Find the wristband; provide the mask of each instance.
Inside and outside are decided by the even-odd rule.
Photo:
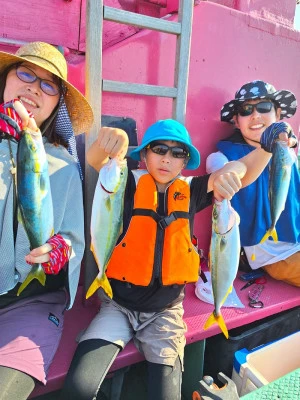
[[[52,246],[52,250],[49,253],[50,261],[41,264],[46,274],[52,274],[57,275],[60,271],[69,260],[69,246],[61,235],[58,234],[51,237],[47,242]]]

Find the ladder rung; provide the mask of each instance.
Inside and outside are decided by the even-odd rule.
[[[181,24],[177,22],[173,22],[167,21],[160,19],[139,14],[106,6],[104,6],[104,12],[103,17],[105,20],[117,22],[129,25],[137,26],[143,28],[147,28],[152,30],[159,31],[167,33],[179,35],[181,32]]]
[[[173,98],[177,98],[177,88],[154,85],[142,84],[137,84],[133,83],[123,82],[108,80],[103,80],[103,84],[102,91],[125,93],[130,94],[135,94],[153,96]]]

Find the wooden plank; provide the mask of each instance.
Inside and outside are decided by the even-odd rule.
[[[101,89],[102,83],[102,34],[103,12],[103,0],[87,0],[86,5],[86,16],[87,20],[86,27],[86,38],[87,42],[86,53],[86,96],[91,105],[94,112],[94,123],[90,132],[86,135],[85,146],[85,152],[86,154],[90,146],[96,139],[101,126],[101,113],[102,93]],[[98,175],[95,170],[86,163],[85,172],[85,189],[84,193],[85,215],[85,234],[86,244],[84,257],[85,271],[85,293],[97,274],[98,269],[94,258],[90,248],[90,223],[91,213],[94,191]]]
[[[36,41],[44,41],[56,45],[66,46],[72,49],[78,49],[78,42],[80,22],[80,16],[81,0],[73,0],[70,2],[59,0],[31,0],[30,4],[25,0],[18,0],[17,2],[4,0],[0,0],[1,15],[0,20],[0,38],[4,39],[6,43],[12,41],[20,45],[25,42]]]
[[[159,31],[167,33],[179,35],[181,32],[181,24],[177,22],[172,22],[147,16],[134,13],[105,6],[104,9],[104,19],[106,20],[113,21],[148,29]]]
[[[192,27],[194,0],[181,0],[178,18],[182,26],[181,33],[177,38],[176,50],[175,81],[174,86],[178,88],[177,98],[173,102],[172,117],[183,124],[185,123],[188,80],[189,71],[190,53],[191,41]]]
[[[122,41],[128,37],[133,35],[140,30],[140,28],[117,23],[109,21],[103,21],[103,25],[102,46],[103,50],[110,47],[119,42]],[[80,32],[79,45],[79,50],[85,53],[86,47],[86,7],[82,6],[81,21]],[[105,0],[104,2],[108,5],[115,8],[119,9],[123,9],[123,7],[129,8],[129,10],[132,10],[132,5],[127,3],[121,5],[118,0]]]
[[[161,86],[145,84],[139,84],[133,83],[123,82],[108,80],[103,80],[103,91],[115,92],[131,94],[135,94],[153,96],[176,98],[177,94],[177,90],[176,88]]]

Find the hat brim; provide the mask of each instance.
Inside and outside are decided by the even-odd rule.
[[[67,92],[65,96],[65,101],[75,135],[89,131],[93,123],[93,112],[91,106],[83,95],[70,83],[61,76],[58,71],[55,71],[53,67],[49,67],[50,63],[45,60],[34,57],[34,59],[29,57],[21,57],[8,53],[0,51],[0,74],[8,67],[16,63],[26,61],[49,71],[61,79],[67,89]]]
[[[292,92],[285,90],[280,90],[273,93],[274,94],[269,94],[265,96],[251,96],[246,98],[234,99],[224,105],[221,110],[221,121],[227,122],[231,122],[233,118],[237,113],[237,107],[248,100],[263,99],[265,98],[273,100],[281,109],[280,119],[292,117],[295,113],[297,109],[297,101],[295,96]]]
[[[200,155],[198,150],[192,145],[185,143],[181,142],[189,148],[190,157],[188,162],[185,168],[191,170],[196,169],[199,167],[200,163]],[[143,144],[137,147],[130,152],[129,156],[133,159],[137,161],[141,161],[140,154],[141,150],[143,150],[147,145],[153,141],[153,139],[151,140],[145,141]],[[154,139],[157,140],[170,140],[170,136],[162,136],[158,139]],[[174,139],[177,141],[179,140]]]

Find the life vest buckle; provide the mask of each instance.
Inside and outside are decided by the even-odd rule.
[[[161,229],[164,229],[170,225],[173,221],[177,220],[177,216],[173,213],[169,214],[171,215],[165,217],[158,221],[158,224]]]

